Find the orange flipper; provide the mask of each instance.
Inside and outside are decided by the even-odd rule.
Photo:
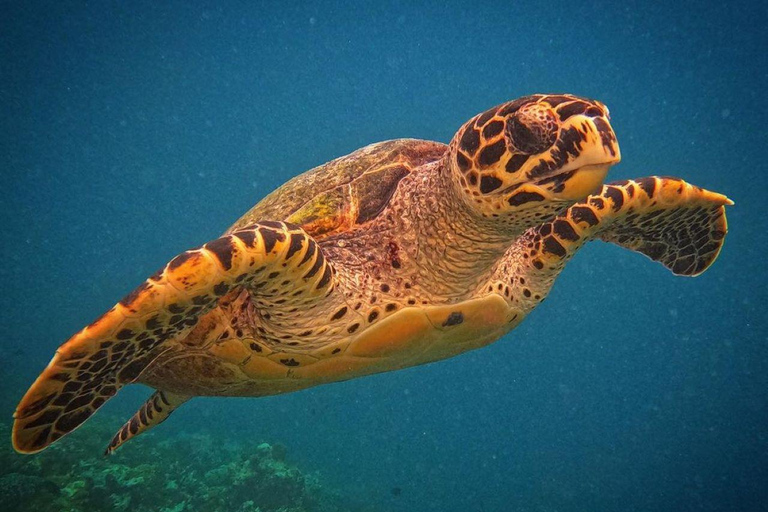
[[[641,253],[662,264],[677,275],[695,276],[704,272],[717,258],[727,233],[725,206],[734,204],[726,196],[688,184],[681,179],[664,177],[648,177],[606,184],[601,191],[572,206],[553,220],[533,230],[531,234],[535,241],[538,256],[532,259],[532,265],[539,270],[550,271],[559,269],[584,242],[593,239],[601,239]]]
[[[146,367],[162,352],[167,341],[186,336],[201,316],[215,306],[221,296],[236,287],[243,287],[258,295],[262,289],[279,294],[289,293],[293,296],[324,296],[333,285],[333,272],[314,240],[299,227],[288,223],[265,221],[209,242],[203,246],[180,254],[93,323],[80,331],[58,349],[53,359],[21,400],[14,415],[13,447],[21,453],[38,452],[79,426],[123,386],[135,381]]]

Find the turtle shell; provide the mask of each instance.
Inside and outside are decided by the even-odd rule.
[[[262,220],[284,220],[300,225],[309,235],[319,238],[346,230],[374,219],[387,205],[401,180],[419,166],[440,159],[448,148],[442,143],[412,139],[398,139],[370,145],[308,171],[292,179],[268,195],[238,220],[226,233],[232,232]]]

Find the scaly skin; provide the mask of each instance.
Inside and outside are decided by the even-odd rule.
[[[159,389],[114,438],[107,451],[111,453],[125,441],[165,419],[175,407],[195,395],[266,396],[439,360],[490,344],[520,323],[544,298],[568,259],[588,240],[599,238],[645,254],[681,275],[698,275],[715,260],[727,230],[724,213],[728,199],[673,178],[649,178],[601,186],[609,167],[620,160],[619,150],[604,104],[567,95],[536,95],[509,102],[476,116],[463,125],[449,145],[406,139],[372,145],[299,176],[255,206],[220,238],[178,256],[108,312],[67,341],[18,405],[13,435],[14,448],[25,453],[37,452],[76,428],[124,385],[139,381]]]

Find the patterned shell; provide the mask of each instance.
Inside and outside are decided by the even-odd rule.
[[[292,179],[268,195],[238,220],[226,233],[230,233],[262,220],[284,220],[300,225],[309,234],[317,239],[342,231],[374,219],[387,205],[401,180],[419,166],[440,159],[448,148],[442,143],[412,139],[398,139],[370,145],[308,171]]]

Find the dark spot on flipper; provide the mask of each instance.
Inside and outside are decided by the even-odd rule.
[[[70,401],[64,409],[64,412],[67,413],[73,411],[91,403],[93,396],[89,394],[83,394]]]
[[[52,409],[50,410],[46,410],[41,416],[30,422],[24,424],[24,428],[33,428],[38,427],[44,425],[49,425],[54,423],[58,419],[60,415],[60,411],[56,409]]]
[[[125,382],[129,383],[134,381],[138,377],[145,367],[147,363],[144,359],[134,359],[121,370],[118,375],[121,382]]]
[[[557,256],[562,257],[566,255],[566,250],[555,238],[550,236],[545,238],[543,242],[543,247],[544,251],[548,252]]]
[[[192,257],[198,254],[196,251],[186,251],[180,254],[170,261],[167,266],[168,270],[174,270],[179,267]]]
[[[261,235],[264,242],[265,248],[265,252],[269,253],[273,250],[275,246],[278,241],[285,241],[285,236],[281,233],[267,228],[259,228],[259,232]]]
[[[444,327],[457,325],[463,323],[464,317],[461,312],[451,312],[447,319],[443,322],[442,326]]]
[[[232,265],[232,260],[235,249],[235,247],[232,243],[231,237],[225,236],[207,243],[204,246],[207,250],[214,254],[221,264],[224,269],[227,270],[231,269]]]
[[[167,306],[167,308],[171,313],[176,314],[184,313],[186,310],[186,308],[177,304],[174,303]],[[117,335],[118,339],[128,339],[126,338],[120,338],[119,334]]]
[[[146,328],[149,330],[153,330],[159,328],[161,325],[158,315],[155,315],[147,320],[145,324]],[[117,346],[116,345],[115,350],[117,350]]]
[[[217,296],[222,296],[226,294],[229,290],[229,285],[226,283],[222,281],[213,287],[214,294]]]
[[[132,338],[134,335],[133,331],[129,329],[123,329],[116,334],[116,338],[119,340],[124,340]]]
[[[642,179],[636,180],[640,188],[647,194],[649,198],[653,197],[655,190],[656,183],[654,178],[640,178]]]
[[[694,268],[695,259],[693,255],[689,255],[682,258],[676,261],[672,267],[672,271],[676,274],[689,274],[693,266]]]
[[[598,224],[599,220],[592,209],[586,206],[574,206],[571,210],[571,216],[575,222],[586,222],[589,226],[594,226]]]
[[[297,252],[303,247],[304,236],[295,232],[290,235],[290,241],[288,251],[286,252],[285,259],[289,259]]]
[[[233,236],[235,236],[245,243],[248,248],[254,248],[255,246],[256,235],[254,230],[249,229],[247,230],[238,231],[233,233]]]
[[[93,410],[89,409],[83,409],[61,416],[54,426],[58,430],[64,432],[70,432],[76,428],[92,415]]]
[[[353,333],[359,328],[360,324],[358,323],[354,323],[347,328],[347,332],[351,334],[352,333]]]
[[[324,263],[325,258],[323,256],[321,252],[318,252],[317,257],[314,264],[309,270],[303,277],[303,279],[308,279],[312,277],[317,273]]]
[[[605,204],[604,200],[600,197],[593,197],[589,199],[589,204],[595,207],[600,210],[602,210],[605,208]]]
[[[335,348],[334,350],[333,348],[332,354],[336,354],[340,352],[342,350],[339,348]]]
[[[314,255],[317,250],[317,246],[315,241],[310,237],[307,248],[304,255],[298,265],[301,266],[307,262]]]
[[[298,366],[301,364],[293,358],[289,358],[291,359],[281,359],[280,362],[286,366],[293,367]]]
[[[35,414],[43,410],[57,395],[56,393],[51,393],[35,401],[27,406],[22,410],[19,411],[19,418],[24,418]]]
[[[82,388],[83,384],[79,382],[71,380],[70,381],[66,383],[62,390],[62,393],[73,393],[78,391]]]
[[[554,222],[554,233],[563,240],[574,241],[578,240],[579,238],[572,225],[566,220],[559,219]]]
[[[316,286],[316,289],[320,289],[327,285],[330,281],[332,276],[332,270],[330,265],[327,265],[323,274],[320,280]]]
[[[665,254],[666,250],[666,245],[659,243],[653,244],[646,244],[643,248],[643,253],[655,261],[657,261]]]
[[[52,429],[49,425],[48,427],[44,428],[41,432],[37,434],[35,438],[31,443],[30,447],[34,450],[44,447],[48,442],[48,438]]]
[[[612,200],[614,205],[613,208],[614,211],[618,212],[621,208],[623,206],[624,200],[623,194],[620,189],[612,186],[607,186],[604,195],[608,197]]]

